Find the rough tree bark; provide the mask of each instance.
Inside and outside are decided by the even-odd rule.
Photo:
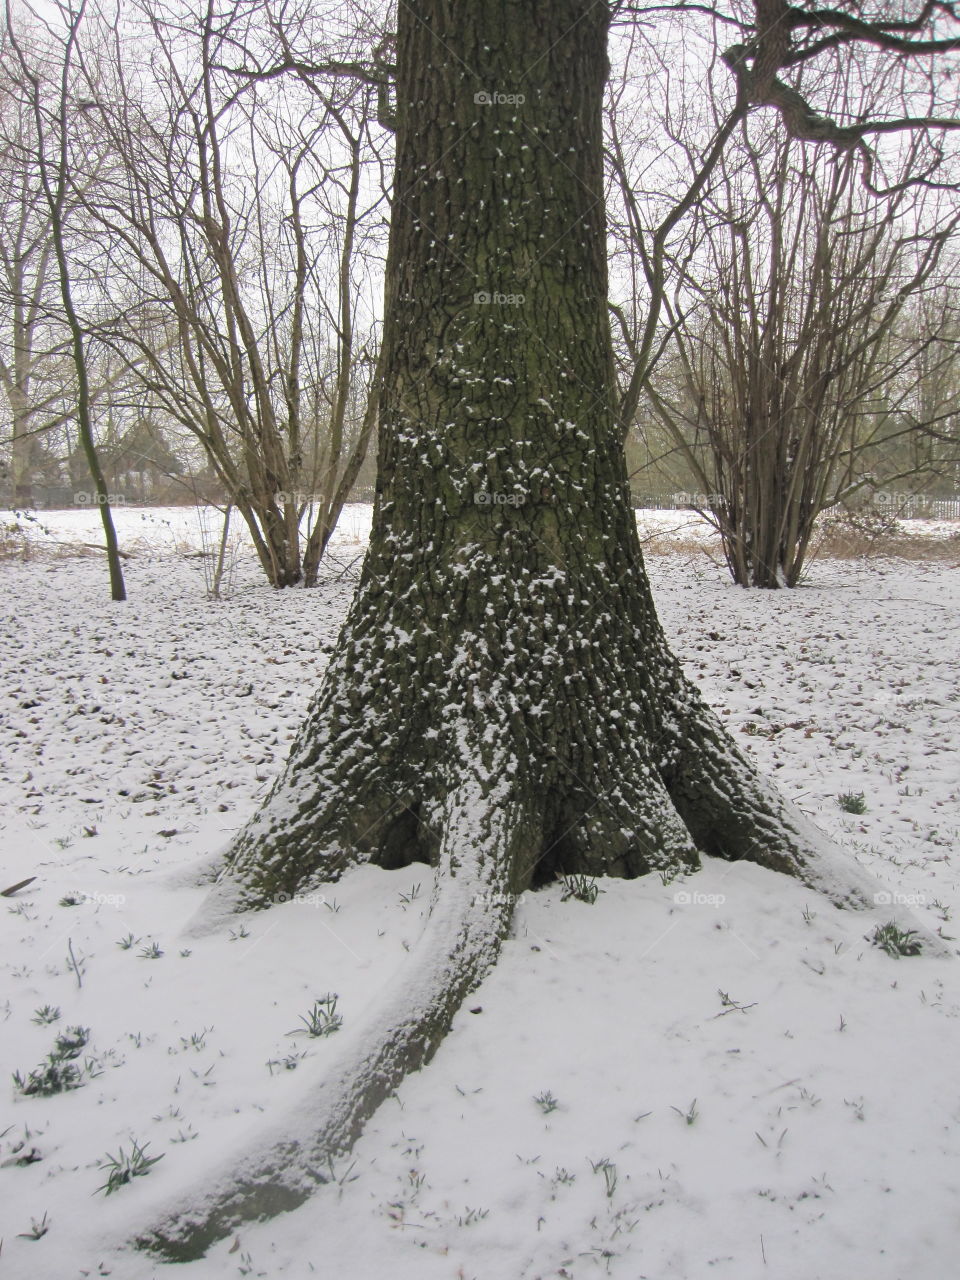
[[[338,1068],[311,1088],[255,1149],[233,1155],[204,1187],[186,1194],[138,1235],[139,1243],[175,1260],[195,1257],[241,1222],[294,1207],[329,1177],[327,1161],[350,1148],[368,1117],[406,1074],[429,1060],[462,999],[493,963],[510,920],[512,895],[563,872],[634,876],[695,868],[699,851],[754,861],[799,877],[843,905],[870,905],[873,883],[831,856],[818,832],[762,780],[726,736],[668,649],[655,612],[638,542],[618,427],[607,303],[601,130],[608,6],[591,0],[414,0],[399,6],[396,185],[387,272],[378,494],[362,580],[321,690],[271,796],[229,852],[206,916],[270,904],[365,860],[392,869],[419,859],[436,867],[431,912],[422,941],[367,1026],[340,1032]]]

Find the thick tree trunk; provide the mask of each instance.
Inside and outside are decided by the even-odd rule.
[[[605,6],[575,2],[538,4],[483,3],[467,13],[446,3],[421,4],[416,18],[401,23],[397,179],[389,266],[377,508],[361,585],[328,679],[279,788],[233,854],[234,870],[250,896],[264,901],[360,856],[388,865],[435,857],[438,838],[417,815],[447,788],[446,761],[461,756],[464,716],[480,717],[502,740],[544,834],[541,846],[528,848],[512,874],[520,885],[563,869],[633,875],[695,864],[697,853],[663,786],[662,694],[679,677],[658,625],[641,559],[616,424],[611,346],[607,322],[600,109],[606,72]]]
[[[270,904],[363,860],[394,868],[419,859],[436,867],[434,906],[422,942],[365,1033],[345,1047],[339,1068],[298,1103],[296,1127],[285,1121],[253,1157],[229,1160],[210,1186],[181,1200],[139,1240],[175,1259],[195,1256],[242,1220],[299,1204],[403,1075],[426,1061],[464,995],[493,961],[509,922],[511,894],[565,872],[636,876],[655,868],[667,876],[696,865],[699,849],[796,874],[846,905],[870,902],[867,878],[836,871],[819,835],[754,773],[680,671],[659,627],[642,561],[617,425],[607,301],[601,124],[608,6],[591,0],[415,0],[399,7],[396,187],[388,264],[378,495],[362,582],[319,695],[269,800],[233,846],[209,912]]]

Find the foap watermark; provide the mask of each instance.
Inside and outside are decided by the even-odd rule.
[[[501,893],[480,893],[473,896],[473,906],[518,906],[522,904],[526,896],[525,894]]]
[[[278,506],[303,506],[322,504],[326,499],[322,493],[310,491],[276,491],[273,500]]]
[[[119,506],[126,505],[126,495],[113,493],[99,494],[94,492],[78,491],[72,495],[73,505],[81,506],[100,505]]]
[[[724,504],[723,494],[680,491],[672,495],[672,501],[675,507],[680,509],[689,508],[706,509],[704,508],[716,509]]]
[[[899,891],[889,891],[885,890],[877,892],[873,896],[874,904],[878,906],[887,906],[922,907],[927,905],[928,900],[925,894],[919,893],[906,893]]]
[[[271,901],[275,904],[293,903],[318,908],[328,904],[325,895],[317,893],[301,893],[289,894],[281,892],[273,895]]]
[[[474,104],[484,106],[498,106],[502,105],[513,106],[519,106],[524,104],[526,99],[524,93],[507,93],[499,91],[479,91],[474,94]]]
[[[480,506],[507,506],[518,507],[524,505],[527,499],[525,494],[496,492],[487,490],[481,490],[474,495],[474,504]]]
[[[928,500],[925,496],[904,491],[886,490],[878,490],[872,494],[872,505],[890,510],[895,509],[906,509],[924,505]]]
[[[474,304],[485,306],[520,306],[525,304],[525,295],[521,293],[505,293],[497,291],[480,290],[474,294]]]
[[[726,900],[726,896],[722,894],[685,890],[679,890],[673,894],[674,904],[682,906],[708,906],[716,908],[724,904]]]
[[[126,903],[127,899],[124,893],[115,893],[91,892],[83,890],[73,890],[61,900],[76,904],[80,902],[91,903],[97,906],[106,906],[116,908],[122,908]]]

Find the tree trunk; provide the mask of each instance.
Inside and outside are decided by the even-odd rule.
[[[743,425],[715,423],[707,432],[715,479],[710,506],[720,532],[725,556],[734,582],[741,586],[774,589],[798,586],[820,504],[815,491],[826,492],[833,468],[831,458],[810,458],[810,429],[796,423],[805,414],[817,414],[813,400],[819,389],[810,392],[804,405],[796,406],[775,372],[781,362],[778,353],[766,353],[745,351],[744,362],[751,391]]]
[[[301,581],[302,573],[299,530],[297,520],[296,495],[284,493],[279,502],[272,497],[263,498],[258,505],[256,512],[267,557],[265,566],[268,578],[272,586],[279,588],[294,586]]]
[[[34,437],[31,433],[31,412],[27,398],[18,386],[11,385],[8,391],[12,422],[11,457],[11,475],[14,505],[19,508],[30,508],[34,506],[31,458]]]
[[[78,11],[68,14],[56,111],[57,129],[57,160],[52,174],[46,151],[46,135],[41,99],[41,82],[37,74],[30,69],[16,40],[10,40],[31,89],[30,99],[36,130],[40,181],[49,212],[50,229],[65,319],[70,335],[70,348],[77,380],[76,418],[80,442],[93,484],[93,496],[99,508],[104,534],[112,601],[119,602],[127,600],[118,542],[109,501],[109,493],[97,450],[92,419],[92,403],[84,331],[74,305],[71,274],[65,236],[65,207],[69,168],[68,139],[68,95],[73,53],[85,10],[82,4]]]
[[[868,878],[834,867],[822,838],[754,773],[677,666],[657,620],[639,546],[618,429],[607,299],[601,121],[608,9],[594,0],[417,0],[399,7],[396,182],[387,272],[378,490],[371,540],[358,592],[317,700],[265,805],[236,841],[206,914],[267,905],[364,860],[392,869],[419,859],[436,867],[432,913],[423,940],[368,1027],[348,1044],[335,1073],[317,1083],[254,1156],[231,1156],[211,1184],[178,1201],[138,1239],[171,1258],[193,1258],[243,1220],[291,1208],[327,1179],[326,1161],[348,1149],[382,1099],[429,1058],[464,995],[492,963],[509,923],[512,895],[564,872],[634,876],[656,869],[668,877],[696,865],[699,851],[754,861],[800,877],[844,904],[866,906],[873,895]]]

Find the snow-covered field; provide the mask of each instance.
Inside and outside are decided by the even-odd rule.
[[[560,1278],[787,1280],[940,1280],[956,1272],[960,1204],[960,961],[889,957],[865,941],[866,922],[757,867],[711,862],[683,883],[606,882],[595,905],[563,900],[558,886],[525,896],[499,964],[461,1013],[433,1061],[384,1106],[331,1183],[296,1213],[247,1229],[176,1273],[202,1280],[241,1276],[367,1280],[549,1280]],[[49,549],[29,562],[1,562],[0,889],[32,874],[38,878],[0,907],[0,1021],[4,1077],[0,1145],[0,1277],[60,1280],[107,1274],[129,1280],[172,1274],[162,1265],[112,1247],[226,1152],[254,1141],[273,1111],[291,1106],[337,1051],[337,1038],[294,1034],[317,999],[335,991],[344,1025],[359,1019],[420,934],[431,872],[425,867],[389,873],[368,869],[202,939],[182,932],[204,895],[173,876],[218,849],[252,812],[277,770],[319,678],[348,602],[369,515],[348,510],[327,579],[316,592],[271,592],[238,542],[225,600],[207,600],[197,521],[195,512],[120,511],[121,536],[138,552],[126,565],[130,601],[109,603],[102,557],[64,556],[62,542],[97,541],[96,512],[42,513]],[[651,557],[656,602],[675,647],[740,740],[819,823],[931,928],[960,936],[958,879],[960,567],[948,561],[819,561],[797,592],[742,592],[706,553]],[[74,1060],[83,1087],[49,1096],[23,1096],[10,1079],[40,1067],[59,1034],[90,1029]],[[103,1162],[137,1142],[161,1161],[107,1197]],[[836,797],[863,792],[866,813],[845,813]]]

